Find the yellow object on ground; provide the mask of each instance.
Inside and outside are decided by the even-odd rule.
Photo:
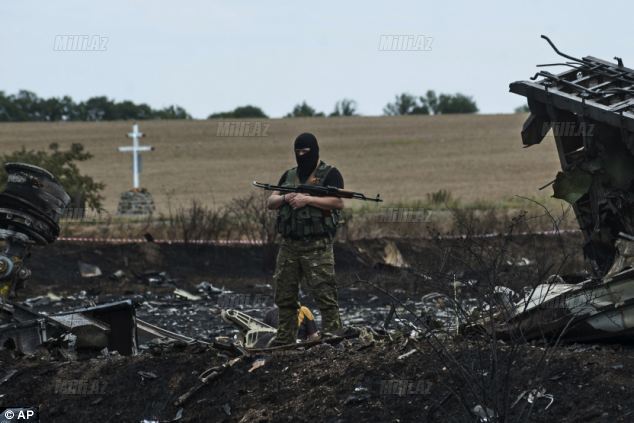
[[[0,297],[3,301],[4,300],[8,299],[10,293],[11,287],[11,282],[5,282],[1,284],[0,285]]]

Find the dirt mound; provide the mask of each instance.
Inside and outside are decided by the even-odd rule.
[[[103,420],[128,422],[153,421],[213,422],[342,421],[477,421],[487,408],[502,420],[561,421],[629,421],[634,411],[631,406],[633,357],[631,346],[572,345],[555,347],[538,344],[508,345],[502,342],[486,345],[461,337],[441,343],[446,353],[435,350],[418,333],[416,341],[401,314],[392,317],[390,336],[346,340],[341,343],[243,358],[179,406],[174,401],[199,383],[199,375],[209,369],[225,365],[232,357],[229,353],[201,345],[151,344],[138,356],[124,357],[110,353],[86,360],[68,361],[44,351],[30,357],[17,357],[3,350],[0,359],[5,376],[18,371],[0,386],[3,405],[39,405],[43,421],[70,422]],[[231,336],[237,331],[208,313],[222,294],[196,291],[197,284],[204,280],[233,293],[271,295],[271,267],[266,261],[266,254],[257,247],[158,245],[79,245],[60,243],[35,251],[29,262],[35,276],[20,298],[52,292],[62,296],[72,296],[45,306],[58,310],[112,299],[133,298],[140,304],[136,314],[152,323],[208,341],[218,334]],[[388,316],[392,299],[359,280],[365,278],[420,311],[424,295],[433,291],[453,293],[446,281],[438,279],[437,267],[446,266],[450,275],[458,274],[465,283],[480,277],[460,269],[459,263],[442,263],[442,250],[457,247],[449,241],[439,248],[426,241],[368,240],[336,247],[342,317],[347,324],[380,327]],[[517,241],[511,256],[518,258],[500,268],[529,269],[536,255],[554,250],[552,238],[533,238]],[[99,266],[103,275],[90,278],[80,277],[77,260]],[[169,272],[170,281],[153,284],[144,275],[148,270]],[[174,287],[191,290],[202,298],[195,301],[175,298]],[[251,309],[255,318],[263,310]],[[112,277],[120,269],[125,276]],[[261,358],[265,365],[254,366]]]
[[[471,409],[479,404],[468,404],[468,411],[452,393],[461,391],[448,368],[422,343],[419,351],[402,358],[412,348],[401,341],[369,344],[345,341],[338,346],[322,345],[303,351],[290,351],[245,359],[201,389],[180,407],[173,405],[177,398],[198,384],[197,376],[208,368],[225,363],[229,358],[211,349],[174,345],[162,347],[135,357],[110,356],[81,362],[51,362],[39,359],[3,362],[3,367],[16,369],[20,372],[1,388],[4,404],[39,405],[43,421],[60,422],[94,421],[97,415],[103,421],[138,422],[144,420],[170,421],[182,412],[182,422],[234,421],[238,422],[309,421],[343,422],[354,421],[475,421]],[[548,371],[536,378],[533,368],[516,368],[510,376],[515,382],[511,394],[514,399],[524,391],[541,385],[553,399],[551,407],[547,398],[536,399],[532,407],[531,421],[551,422],[598,421],[631,421],[633,410],[631,402],[634,362],[631,349],[585,345],[556,348],[548,361]],[[466,343],[455,346],[455,353],[467,362],[479,353]],[[519,352],[529,360],[539,360],[542,352],[540,347],[525,345]],[[512,409],[516,414],[532,405],[523,397]],[[265,365],[249,372],[257,359],[265,359]],[[473,368],[474,373],[487,369]],[[501,356],[509,352],[502,347]],[[495,408],[494,404],[482,405]]]

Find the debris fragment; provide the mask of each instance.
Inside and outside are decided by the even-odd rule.
[[[4,384],[5,383],[11,379],[14,375],[18,373],[18,370],[16,369],[11,369],[13,370],[8,370],[4,376],[0,379],[0,385]]]
[[[0,347],[10,345],[17,350],[25,354],[33,354],[40,345],[58,338],[68,347],[86,350],[104,351],[105,355],[116,353],[124,355],[132,355],[137,353],[138,345],[154,339],[160,339],[164,341],[180,342],[185,345],[197,342],[205,345],[205,342],[169,331],[136,318],[135,307],[131,300],[126,300],[48,315],[37,313],[16,304],[0,304],[0,312],[8,323],[0,324]],[[64,350],[59,351],[64,356]]]
[[[383,253],[383,260],[385,265],[401,268],[406,268],[410,266],[404,259],[400,251],[394,242],[390,240],[385,245]]]
[[[416,349],[412,349],[406,353],[403,354],[397,357],[399,358],[396,359],[400,360],[404,359],[414,354],[417,350]]]
[[[548,405],[544,408],[547,409],[551,406],[554,401],[554,396],[550,394],[546,394],[546,390],[542,387],[543,388],[537,388],[530,390],[523,391],[517,398],[511,406],[512,409],[522,398],[526,397],[527,403],[534,404],[537,399],[543,398],[549,400]]]
[[[143,371],[139,371],[136,373],[142,377],[142,379],[148,379],[152,380],[158,378],[158,377],[155,373],[151,372]]]
[[[478,417],[480,422],[486,423],[489,422],[493,422],[497,417],[495,411],[487,407],[486,408],[480,405],[477,405],[472,409],[472,413]]]
[[[201,300],[201,297],[197,295],[189,293],[189,292],[182,289],[176,288],[174,291],[174,295],[181,298],[192,301],[197,301]]]
[[[231,416],[231,408],[229,404],[228,403],[224,403],[226,404],[223,404],[222,409],[227,416]]]
[[[95,265],[79,261],[78,262],[79,271],[81,276],[81,277],[88,278],[97,277],[102,275],[102,273],[99,267]]]
[[[31,298],[27,298],[23,303],[28,307],[43,306],[48,305],[52,303],[61,301],[62,297],[56,295],[56,294],[50,292],[45,295]]]
[[[228,361],[221,366],[213,367],[204,371],[204,372],[199,375],[199,383],[177,399],[174,404],[176,406],[181,406],[186,402],[196,393],[201,389],[208,383],[220,377],[225,372],[230,368],[242,361],[243,357],[238,357]]]
[[[179,409],[176,414],[174,418],[173,420],[172,418],[172,422],[174,422],[178,421],[182,419],[184,410],[183,408],[179,408]]]
[[[535,262],[525,257],[523,257],[518,260],[515,261],[507,260],[507,265],[512,266],[520,267],[524,267],[532,265]]]
[[[349,405],[366,401],[371,397],[369,392],[368,392],[367,388],[361,387],[355,387],[354,393],[350,395],[344,400],[343,405]]]
[[[120,270],[115,271],[111,276],[112,279],[116,280],[120,280],[124,278],[125,277],[125,273],[124,271],[119,269]]]
[[[30,254],[30,250],[33,245],[46,245],[55,241],[60,233],[59,221],[70,202],[70,198],[54,175],[42,168],[33,165],[22,163],[4,163],[7,176],[5,189],[0,194],[0,239],[2,243],[2,249],[0,253],[0,299],[5,300],[14,296],[17,288],[23,285],[32,273],[25,265],[25,260]]]
[[[138,276],[143,282],[151,286],[174,285],[176,281],[170,277],[170,276],[167,272],[147,271]],[[148,243],[143,245],[149,245]]]
[[[277,330],[273,327],[266,324],[240,311],[232,309],[222,310],[221,317],[227,322],[235,325],[241,329],[240,343],[247,348],[253,348],[262,347],[268,344],[272,336],[276,334]]]
[[[196,288],[197,288],[199,292],[204,292],[211,295],[224,293],[223,289],[216,287],[211,283],[207,281],[203,281],[197,285]]]
[[[262,367],[266,364],[266,360],[262,359],[259,359],[254,361],[251,367],[248,371],[250,373],[261,367]]]
[[[598,285],[595,279],[588,279],[578,284],[557,283],[541,284],[534,288],[526,297],[515,304],[510,317],[495,329],[503,338],[520,329],[523,337],[528,340],[545,337],[558,337],[572,341],[610,340],[629,339],[628,331],[632,328],[632,316],[634,309],[629,304],[634,298],[634,292],[631,288],[634,278],[634,269],[629,268],[610,277],[606,277]]]

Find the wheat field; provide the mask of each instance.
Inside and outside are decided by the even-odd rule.
[[[503,115],[467,115],[274,119],[258,121],[269,125],[264,136],[218,136],[218,120],[170,121],[141,121],[140,130],[146,134],[141,143],[155,146],[155,151],[143,154],[141,184],[153,194],[159,210],[185,205],[195,198],[210,206],[218,206],[253,191],[251,180],[276,183],[283,171],[294,165],[292,141],[300,132],[313,132],[319,140],[322,159],[338,167],[344,176],[346,188],[372,195],[380,192],[387,204],[424,200],[427,193],[443,189],[465,202],[483,200],[492,202],[503,201],[515,195],[535,197],[550,195],[550,188],[540,192],[537,188],[552,180],[559,166],[552,137],[548,136],[542,144],[526,149],[522,148],[520,132],[526,114]],[[81,142],[94,158],[79,165],[82,171],[105,183],[105,209],[115,212],[120,193],[132,187],[131,154],[117,152],[117,147],[132,143],[127,136],[133,122],[0,123],[0,143],[5,153],[25,147],[29,149],[45,149],[54,141],[66,149],[73,142]]]

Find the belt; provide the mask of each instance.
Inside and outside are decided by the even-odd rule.
[[[314,236],[306,237],[297,237],[289,236],[283,237],[284,240],[299,241],[309,242],[314,241],[323,240],[327,239],[331,240],[334,238],[329,235],[325,234],[327,235]]]

